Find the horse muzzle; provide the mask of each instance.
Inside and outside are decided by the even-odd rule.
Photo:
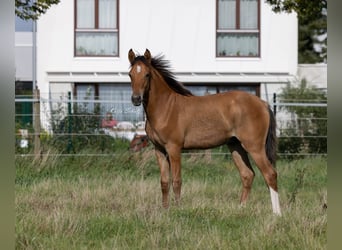
[[[142,97],[139,95],[132,95],[131,100],[134,106],[140,106],[142,102]]]

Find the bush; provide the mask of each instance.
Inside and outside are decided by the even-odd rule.
[[[281,133],[281,136],[278,141],[278,151],[284,154],[284,158],[290,159],[297,158],[299,153],[301,152],[302,145],[303,143],[303,139],[299,137],[296,136],[296,130],[290,127],[290,128],[286,130]]]
[[[291,114],[291,120],[284,124],[285,129],[280,129],[279,151],[283,153],[300,153],[323,154],[327,153],[327,107],[301,106],[281,106],[280,109]],[[288,103],[326,103],[327,99],[327,96],[325,92],[315,87],[309,86],[304,78],[297,87],[290,84],[284,88],[279,96],[279,102]]]
[[[50,122],[52,127],[53,136],[47,139],[47,145],[52,146],[62,153],[78,153],[85,150],[90,149],[92,153],[111,153],[120,150],[128,150],[129,146],[129,141],[124,139],[117,139],[107,135],[100,129],[100,125],[101,119],[99,106],[95,106],[94,112],[88,112],[86,105],[74,105],[72,114],[70,111],[65,112],[65,108],[60,103],[52,113],[52,118]]]

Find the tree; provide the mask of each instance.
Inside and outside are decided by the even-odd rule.
[[[298,16],[299,27],[298,30],[298,63],[316,63],[326,61],[327,55],[327,35],[326,37],[327,29],[327,0],[265,0],[272,6],[272,10],[277,13],[282,12],[288,12],[286,13],[296,12]]]
[[[28,19],[36,20],[43,14],[45,14],[48,9],[53,5],[57,4],[61,1],[59,0],[15,0],[15,15],[24,20],[30,20]]]

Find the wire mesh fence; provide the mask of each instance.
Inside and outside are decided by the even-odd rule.
[[[43,98],[38,95],[34,96],[16,96],[15,102],[16,108],[16,124],[16,156],[33,156],[37,157],[50,156],[110,156],[129,151],[133,144],[139,149],[147,146],[144,127],[146,118],[142,107],[134,107],[129,101],[107,99],[103,100],[85,97],[77,99],[70,94],[57,97]],[[269,103],[276,113],[278,144],[278,157],[293,158],[315,156],[325,156],[327,152],[327,102],[302,102],[295,100],[287,101]],[[210,150],[210,156],[229,156],[227,148],[223,146]],[[305,117],[285,108],[290,106],[305,109]],[[183,154],[204,155],[204,151],[184,151]]]

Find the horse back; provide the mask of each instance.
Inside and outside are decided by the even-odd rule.
[[[241,141],[250,141],[255,139],[256,135],[261,136],[265,140],[269,124],[269,120],[268,105],[257,96],[241,91],[231,91],[218,94],[203,96],[195,96],[187,98],[186,104],[183,104],[182,115],[185,118],[179,118],[179,126],[184,128],[184,148],[209,148],[224,144],[232,137],[236,137]]]

